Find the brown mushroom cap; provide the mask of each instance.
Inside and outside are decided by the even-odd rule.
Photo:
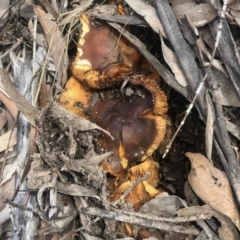
[[[156,132],[154,120],[142,117],[143,113],[153,108],[153,103],[151,93],[145,91],[145,98],[135,95],[118,98],[107,99],[103,101],[99,101],[92,109],[92,120],[96,123],[103,128],[108,130],[112,135],[117,143],[121,142],[125,152],[125,157],[131,162],[135,162],[140,160],[142,156],[150,146],[156,136]],[[115,143],[110,139],[107,139],[108,143],[106,145],[109,151]]]
[[[144,79],[140,78],[133,80],[134,85],[130,83],[129,85],[136,90],[140,90],[145,94],[142,96],[135,94],[128,96],[123,96],[119,97],[115,95],[109,95],[105,93],[104,100],[98,101],[92,109],[92,113],[90,120],[94,122],[103,128],[109,131],[114,138],[114,141],[107,136],[104,136],[101,142],[104,148],[109,151],[113,151],[115,153],[108,159],[108,163],[105,162],[105,169],[115,176],[119,176],[125,169],[130,167],[152,155],[164,137],[166,129],[166,120],[165,116],[167,109],[166,97],[156,83],[155,86],[156,88],[154,93],[149,91],[150,88],[154,86],[155,80],[145,79],[146,87],[142,84]],[[158,104],[154,101],[159,101]]]
[[[131,74],[140,67],[141,55],[132,44],[127,41],[126,39],[113,29],[98,25],[94,26],[92,19],[86,14],[82,14],[80,19],[82,26],[82,33],[78,45],[78,51],[77,56],[71,67],[71,70],[73,74],[77,79],[90,87],[99,89],[108,87],[112,87],[116,83],[121,82],[123,77]]]

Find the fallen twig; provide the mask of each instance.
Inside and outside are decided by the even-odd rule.
[[[114,209],[115,212],[117,212],[125,214],[131,216],[133,216],[150,220],[158,221],[162,221],[172,223],[179,223],[195,221],[209,219],[212,217],[212,214],[208,213],[210,214],[204,213],[206,214],[201,214],[184,217],[180,217],[164,216],[157,216],[146,214],[142,214],[144,213],[126,211],[122,210]]]
[[[130,216],[126,214],[112,211],[109,211],[94,207],[84,209],[84,213],[91,215],[118,221],[125,222],[145,227],[153,228],[167,231],[172,232],[178,232],[186,234],[198,235],[199,231],[195,228],[191,226],[186,227],[181,225],[174,224],[161,221],[150,220],[146,218],[142,218],[134,216]]]

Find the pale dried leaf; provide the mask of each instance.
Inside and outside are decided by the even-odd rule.
[[[172,10],[174,13],[177,20],[184,18],[186,14],[187,14],[194,26],[199,27],[204,25],[208,23],[214,19],[217,15],[217,10],[210,4],[205,4],[203,3],[197,4],[192,0],[171,0],[168,2],[172,3]]]
[[[228,131],[239,140],[240,140],[240,127],[228,121],[226,121],[226,126]]]
[[[183,208],[185,204],[183,204],[182,200],[176,196],[165,196],[161,194],[162,195],[158,195],[153,199],[149,201],[142,206],[139,211],[141,213],[158,216],[166,215],[169,216],[175,216],[180,208]]]
[[[8,181],[8,180],[12,178],[13,174],[19,169],[17,162],[12,163],[14,164],[7,164],[4,168],[3,175],[2,179],[1,184],[3,184]]]
[[[66,216],[62,216],[57,218],[54,220],[52,220],[56,226],[60,229],[62,229],[66,228],[67,225],[76,217],[77,213],[76,209],[75,212],[70,214]]]
[[[11,0],[1,0],[0,3],[0,27],[4,21],[4,19],[6,19],[7,18],[9,14],[8,9],[9,11],[10,1]]]
[[[11,115],[14,119],[16,119],[18,112],[18,110],[16,104],[6,95],[4,95],[6,94],[2,92],[4,91],[0,92],[0,101],[4,104],[7,109],[7,110]],[[2,90],[1,88],[0,91]]]
[[[205,140],[206,152],[207,158],[211,160],[212,156],[212,152],[213,138],[213,131],[214,115],[209,101],[210,101],[209,93],[206,94],[207,112],[207,118],[205,132]]]
[[[34,11],[37,16],[44,31],[49,48],[50,56],[52,57],[57,70],[57,83],[60,85],[66,84],[65,83],[67,79],[67,75],[68,59],[66,53],[66,47],[67,45],[62,36],[60,30],[59,30],[56,22],[51,14],[47,13],[44,12],[40,7],[33,5],[33,7]]]
[[[235,9],[234,10],[240,11],[240,5],[239,1],[236,1],[228,7],[231,9]]]
[[[9,207],[5,207],[0,213],[0,225],[4,224],[6,222],[10,219],[10,216]]]
[[[8,148],[9,148],[13,147],[16,143],[17,134],[17,130],[15,128],[12,132],[11,130],[1,136],[0,137],[0,152],[1,152],[5,150]]]
[[[155,8],[154,8],[150,5],[140,0],[126,0],[127,4],[137,13],[142,16],[151,27],[156,33],[160,33],[162,36],[166,38],[166,34],[162,25],[157,15],[156,10]]]
[[[185,16],[190,28],[192,29],[193,33],[197,36],[199,36],[199,33],[197,28],[193,23],[191,19],[188,15],[187,13]]]
[[[94,192],[82,186],[74,184],[66,184],[66,185],[60,182],[57,182],[57,191],[64,194],[72,196],[85,196],[92,197],[98,199],[100,199]]]
[[[237,22],[238,26],[240,26],[240,16],[239,12],[240,10],[239,10],[232,9],[231,12],[230,12],[235,21]],[[239,9],[240,9],[240,3],[239,5]]]
[[[35,125],[35,120],[34,118],[36,114],[37,116],[37,109],[31,105],[17,89],[7,74],[0,68],[0,80],[1,78],[0,85],[0,91],[2,91],[5,95],[4,91],[12,100],[16,105],[19,111],[23,112],[22,113],[34,127]]]
[[[238,2],[238,0],[225,0],[224,3],[229,6],[235,2]]]
[[[208,159],[201,154],[197,153],[191,153],[189,151],[186,155],[191,162],[191,170],[188,179],[191,186],[194,191],[198,196],[202,200],[213,208],[225,215],[229,217],[235,224],[239,229],[240,227],[239,218],[239,214],[233,195],[229,181],[226,174],[213,166]]]
[[[169,48],[165,45],[163,38],[161,36],[161,44],[164,58],[166,62],[169,66],[174,74],[176,79],[177,79],[178,83],[184,87],[185,87],[188,85],[187,80],[183,72],[177,57],[175,53]]]
[[[212,68],[212,71],[219,86],[219,92],[220,96],[221,104],[225,106],[240,107],[240,99],[232,83],[231,82],[230,78],[228,78],[221,72],[216,69]]]
[[[0,211],[2,211],[4,209],[5,205],[3,202],[4,200],[9,199],[13,199],[13,198],[15,194],[15,175],[13,174],[10,176],[9,176],[8,180],[3,183],[1,183],[0,188]]]

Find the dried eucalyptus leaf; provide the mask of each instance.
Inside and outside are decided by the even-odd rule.
[[[65,185],[65,184],[58,182],[57,183],[57,191],[64,194],[72,196],[84,196],[91,197],[95,198],[99,200],[100,198],[92,191],[82,186],[74,184],[69,184],[69,183]]]
[[[219,92],[221,99],[221,104],[225,106],[240,107],[240,98],[237,93],[230,79],[231,78],[228,78],[221,72],[213,68],[212,67],[212,71],[219,85]]]
[[[7,18],[9,14],[9,12],[10,0],[4,0],[0,1],[0,26],[2,26],[5,22],[5,21]]]
[[[11,148],[12,147],[16,144],[17,140],[17,129],[15,128],[12,132],[11,130],[1,136],[0,137],[0,152],[1,152],[7,149],[7,148]]]
[[[227,216],[234,222],[236,226],[240,229],[239,215],[239,211],[235,202],[229,181],[226,174],[220,170],[214,167],[207,158],[205,158],[202,154],[196,153],[191,153],[189,152],[185,154],[191,162],[191,171],[188,178],[189,183],[194,191],[198,196],[202,200],[218,211]]]
[[[239,126],[236,125],[228,121],[226,121],[226,126],[228,131],[239,140],[240,140],[240,130]]]
[[[164,58],[166,62],[169,66],[174,74],[176,79],[177,79],[178,83],[184,87],[185,87],[188,85],[187,80],[183,72],[180,64],[179,63],[178,59],[176,55],[171,49],[166,46],[162,37],[161,38],[161,44]]]
[[[203,3],[197,4],[192,0],[170,0],[171,5],[172,9],[178,21],[186,16],[184,15],[188,15],[195,27],[199,27],[204,25],[208,23],[214,19],[217,15],[217,11],[211,4],[207,4]]]
[[[234,3],[229,6],[229,9],[233,9],[237,11],[240,11],[240,5],[239,1],[235,1]]]
[[[232,9],[231,12],[230,12],[236,22],[237,22],[238,26],[240,26],[240,17],[239,10],[238,10]],[[240,9],[240,3],[239,5],[239,9]]]
[[[166,34],[161,23],[158,18],[157,15],[155,8],[154,8],[150,5],[140,0],[126,0],[127,4],[137,13],[142,16],[143,16],[146,21],[156,33],[161,33],[162,36],[166,38]]]
[[[141,213],[158,216],[166,215],[169,216],[176,216],[177,212],[179,209],[184,207],[184,205],[182,201],[179,197],[175,196],[164,196],[158,195],[153,199],[146,203],[140,208],[139,212]]]

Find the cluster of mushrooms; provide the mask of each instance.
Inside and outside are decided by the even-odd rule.
[[[159,186],[159,163],[153,160],[152,155],[159,147],[166,133],[168,104],[166,96],[159,86],[159,82],[160,76],[152,66],[148,63],[134,46],[118,32],[110,27],[97,22],[87,13],[83,13],[80,18],[82,29],[81,36],[77,48],[77,55],[70,67],[71,76],[66,85],[65,89],[60,98],[60,104],[70,111],[95,123],[107,131],[113,136],[114,140],[104,133],[100,135],[98,140],[99,148],[105,151],[113,151],[112,155],[103,161],[100,167],[104,169],[111,176],[109,184],[110,201],[117,201],[137,180],[147,174],[147,178],[134,186],[126,197],[122,201],[131,205],[136,211],[145,203],[160,193]]]

